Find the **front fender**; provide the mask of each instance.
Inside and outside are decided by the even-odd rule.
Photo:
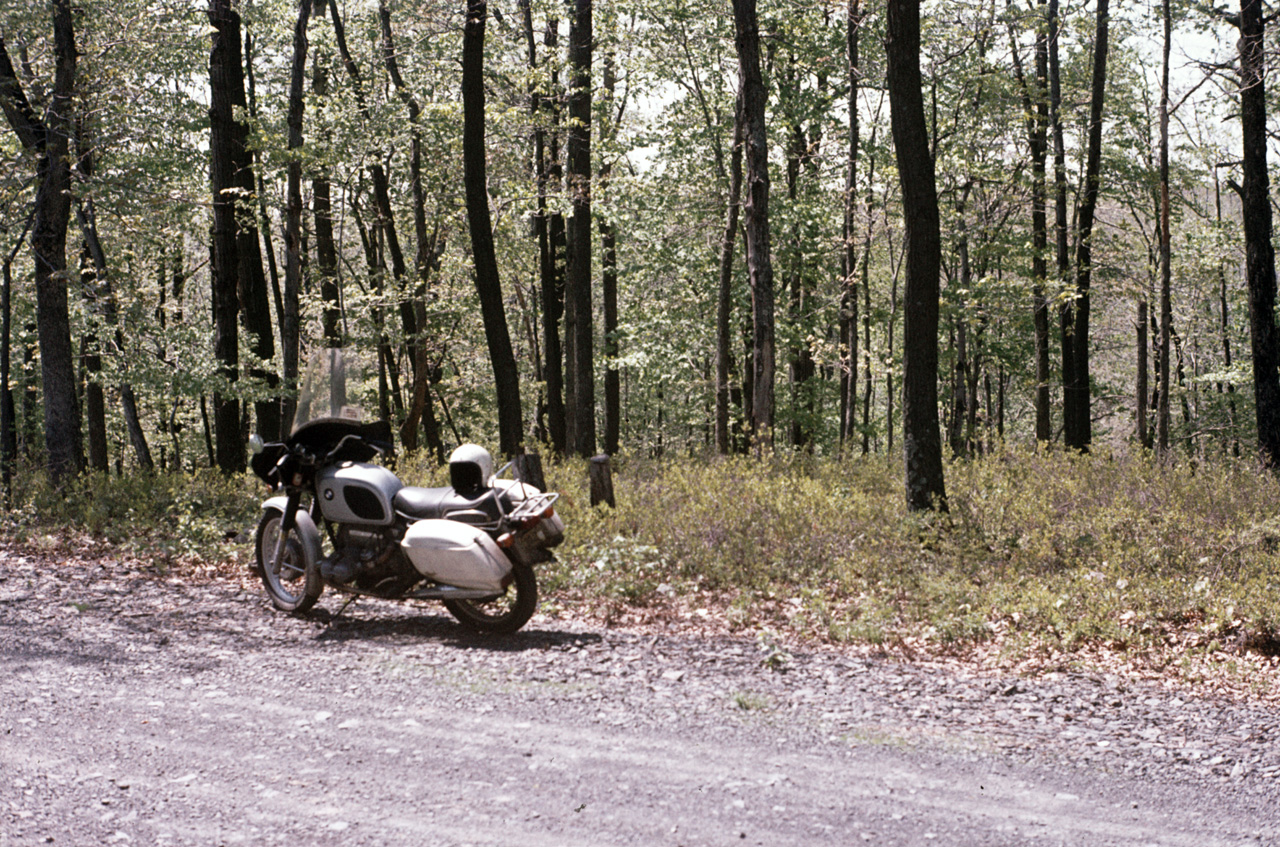
[[[295,513],[295,530],[302,547],[306,571],[306,587],[308,593],[318,597],[323,588],[323,580],[320,569],[320,559],[322,558],[320,533],[314,521],[306,510],[298,509]],[[289,499],[285,496],[271,497],[262,503],[262,512],[275,511],[283,515]]]
[[[295,514],[296,529],[299,539],[302,544],[306,565],[308,586],[319,587],[322,583],[319,563],[322,555],[320,534],[312,518],[306,511],[299,509]]]
[[[282,495],[269,498],[261,504],[261,510],[265,512],[273,509],[283,514],[288,500],[287,496]]]

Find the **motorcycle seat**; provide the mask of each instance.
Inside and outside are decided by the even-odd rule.
[[[485,488],[465,493],[460,492],[449,486],[433,488],[407,486],[400,489],[394,496],[393,505],[397,512],[413,519],[445,519],[456,513],[469,513],[458,517],[468,522],[476,522],[482,515],[490,521],[495,521],[505,512],[509,512],[511,508],[506,495],[498,490]],[[499,496],[503,502],[499,504]]]

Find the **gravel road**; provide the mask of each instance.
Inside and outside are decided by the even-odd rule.
[[[591,845],[1120,844],[1195,845],[1280,844],[1280,748],[1274,744],[1280,717],[1269,705],[1204,697],[1102,676],[1057,674],[1028,680],[821,650],[785,650],[749,639],[629,632],[538,616],[516,637],[469,637],[438,607],[361,602],[332,621],[325,612],[303,620],[275,613],[251,576],[160,577],[133,562],[67,560],[0,548],[0,847],[37,844]],[[340,599],[327,594],[320,604],[336,612]]]

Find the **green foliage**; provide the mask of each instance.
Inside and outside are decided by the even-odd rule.
[[[0,525],[5,535],[20,543],[55,543],[61,535],[72,550],[87,539],[106,544],[129,554],[154,559],[157,567],[188,560],[216,561],[228,555],[223,543],[235,536],[252,536],[263,486],[252,477],[228,478],[210,469],[193,474],[155,474],[135,473],[123,476],[87,473],[65,489],[54,488],[42,472],[18,477],[10,510],[0,512]]]
[[[567,493],[560,507],[569,529],[559,564],[544,572],[549,591],[591,605],[657,609],[715,607],[731,627],[762,632],[762,642],[775,643],[773,632],[907,648],[1005,650],[1013,658],[1104,649],[1164,655],[1172,648],[1209,652],[1229,644],[1267,648],[1280,631],[1280,520],[1273,515],[1280,485],[1244,463],[1222,462],[1161,466],[1144,457],[1081,456],[1014,450],[948,468],[950,516],[918,516],[905,511],[898,466],[880,461],[626,461],[617,471],[618,509],[586,508],[580,467],[557,468],[554,477]]]

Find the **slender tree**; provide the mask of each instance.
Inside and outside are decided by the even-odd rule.
[[[401,428],[402,441],[407,449],[416,449],[420,424],[425,436],[427,448],[443,463],[444,450],[428,384],[437,379],[438,369],[431,364],[431,351],[425,334],[426,304],[433,274],[444,246],[438,229],[429,235],[426,217],[426,194],[423,182],[423,143],[421,127],[421,106],[401,75],[388,2],[383,0],[378,4],[384,65],[400,99],[407,108],[410,125],[410,180],[416,248],[415,261],[417,280],[408,304],[413,313],[412,327],[417,331],[409,340],[412,355],[414,378],[412,401]]]
[[[75,197],[74,204],[83,239],[85,257],[82,261],[82,286],[93,310],[97,312],[103,327],[114,333],[115,349],[122,354],[125,349],[125,339],[119,323],[119,307],[114,284],[109,272],[105,250],[99,235],[94,200],[90,197]],[[152,469],[154,464],[138,411],[136,395],[133,387],[127,380],[120,383],[118,388],[124,420],[139,466],[146,470]],[[78,140],[81,145],[75,174],[87,182],[93,178],[96,157],[93,146],[79,133]],[[102,429],[101,461],[90,465],[98,470],[107,471],[105,435],[105,422],[99,422]],[[101,386],[98,386],[98,401],[102,402]]]
[[[270,285],[265,270],[262,243],[258,227],[258,218],[248,211],[258,185],[254,169],[254,151],[250,148],[248,123],[237,115],[232,147],[234,195],[240,210],[236,216],[237,278],[241,325],[256,360],[248,365],[249,374],[260,383],[273,389],[279,386],[279,374],[274,371],[272,363],[276,355],[275,329],[271,313],[272,285],[278,290],[278,280],[273,276]],[[270,437],[281,430],[282,410],[280,397],[255,399],[254,410],[258,432]],[[251,57],[247,52],[243,57],[244,65],[237,74],[227,76],[227,81],[232,87],[229,93],[235,106],[242,110],[248,106],[246,87]],[[283,328],[285,308],[277,293],[275,298],[278,315]],[[267,256],[274,256],[274,250],[269,247]],[[270,235],[267,231],[266,242],[271,245]]]
[[[860,29],[864,13],[858,0],[848,0],[846,19],[846,54],[849,78],[848,107],[849,116],[848,155],[844,195],[843,246],[842,262],[843,282],[841,289],[840,335],[842,355],[846,357],[847,365],[840,371],[840,419],[839,440],[842,448],[853,439],[856,429],[859,342],[858,261],[856,224],[858,163],[860,136],[858,100],[861,66],[859,59]]]
[[[2,263],[2,277],[3,289],[0,293],[0,482],[3,486],[6,506],[11,505],[12,476],[17,456],[17,435],[15,407],[10,379],[12,329],[12,307],[11,298],[13,285],[12,264],[30,229],[33,219],[29,216],[14,246],[5,256]]]
[[[565,234],[563,215],[549,208],[548,197],[551,190],[558,190],[562,171],[559,159],[557,91],[559,86],[558,74],[553,65],[548,75],[547,90],[533,89],[530,106],[534,120],[534,162],[537,197],[535,232],[539,247],[539,283],[543,333],[542,346],[543,377],[545,388],[545,433],[554,452],[563,456],[567,451],[564,364],[560,327],[564,312],[564,266],[563,259]],[[529,68],[532,72],[538,70],[535,35],[530,4],[525,0],[523,7]],[[551,17],[546,21],[542,41],[549,54],[557,49],[559,21]],[[549,132],[543,125],[550,124]]]
[[[621,394],[620,375],[616,360],[619,353],[617,227],[612,219],[601,215],[599,226],[601,245],[601,287],[603,311],[604,351],[607,362],[604,377],[605,408],[604,413],[604,452],[610,455],[616,454],[619,448],[621,413]],[[616,139],[618,115],[614,111],[621,108],[616,99],[616,56],[612,48],[605,54],[602,81],[604,93],[603,108],[605,116],[600,132],[604,157],[600,167],[599,181],[601,193],[607,190],[612,173],[612,145]]]
[[[1025,78],[1017,45],[1014,23],[1010,20],[1010,36],[1016,75],[1020,83],[1032,164],[1032,298],[1036,381],[1034,397],[1036,441],[1045,444],[1052,439],[1050,395],[1049,314],[1045,288],[1048,278],[1048,239],[1046,173],[1048,146],[1049,101],[1048,82],[1049,71],[1047,21],[1037,26],[1035,42],[1035,68],[1034,85]],[[1039,0],[1040,9],[1044,10],[1044,0]]]
[[[1109,40],[1109,0],[1099,0],[1097,7],[1083,194],[1078,211],[1074,263],[1074,307],[1071,314],[1069,331],[1072,362],[1069,380],[1064,374],[1064,444],[1080,450],[1088,450],[1092,441],[1090,355],[1089,339],[1090,323],[1090,294],[1093,258],[1093,228],[1098,201],[1101,173],[1102,118],[1105,101],[1106,70]]]
[[[730,451],[730,385],[732,362],[732,343],[731,320],[733,289],[734,248],[738,236],[742,181],[742,155],[744,128],[741,98],[737,99],[735,109],[734,126],[729,171],[729,192],[726,204],[726,220],[721,240],[717,302],[717,313],[715,442],[718,455],[728,455]]]
[[[341,347],[343,342],[341,297],[338,280],[338,251],[334,232],[331,183],[327,167],[321,165],[312,180],[312,208],[316,253],[314,272],[319,284],[320,297],[323,305],[321,319],[323,344],[327,347]],[[327,62],[318,49],[313,61],[312,90],[318,109],[324,111],[329,94],[329,83]],[[316,18],[325,18],[329,5],[323,1],[312,6]]]
[[[892,131],[902,193],[905,224],[905,311],[903,353],[903,419],[907,501],[910,508],[946,510],[937,396],[939,296],[939,274],[941,262],[940,224],[934,167],[925,120],[920,63],[920,0],[889,0],[887,8],[886,56]]]
[[[521,407],[517,370],[506,320],[490,217],[485,158],[485,100],[483,68],[487,5],[485,0],[468,0],[463,40],[462,83],[464,123],[463,131],[464,185],[476,283],[495,381],[498,412],[500,450],[505,457],[521,453],[522,441]]]
[[[308,45],[307,30],[312,8],[312,0],[299,0],[294,31],[287,118],[289,159],[287,167],[286,222],[285,231],[286,269],[282,311],[280,318],[283,360],[283,373],[286,384],[292,385],[298,375],[300,331],[300,304],[303,268],[302,222],[304,209],[301,191],[305,68]],[[293,399],[288,399],[285,404],[283,419],[289,421],[293,418]]]
[[[1265,63],[1265,20],[1261,0],[1242,0],[1238,19],[1241,111],[1243,154],[1242,216],[1245,240],[1246,268],[1259,452],[1264,464],[1272,470],[1280,466],[1280,337],[1275,314],[1277,289],[1267,157],[1268,132],[1266,114]]]
[[[224,384],[213,394],[213,429],[216,460],[219,468],[227,474],[242,472],[245,466],[245,445],[240,428],[240,406],[234,390],[239,370],[239,339],[237,322],[240,309],[239,292],[238,226],[236,219],[236,199],[239,192],[238,171],[242,165],[237,154],[245,149],[248,128],[236,117],[236,108],[245,106],[240,44],[240,19],[229,0],[210,0],[208,14],[211,24],[212,47],[210,57],[210,177],[213,201],[213,227],[211,262],[215,355],[219,363]]]
[[[84,468],[85,462],[81,440],[81,423],[70,328],[66,274],[66,236],[70,215],[70,159],[69,140],[73,135],[72,97],[75,84],[77,57],[72,9],[69,0],[54,0],[51,4],[54,39],[55,74],[44,117],[37,116],[23,89],[0,36],[0,104],[21,145],[37,156],[34,214],[31,243],[34,257],[41,378],[44,396],[44,428],[48,470],[53,481],[64,484]]]
[[[565,333],[570,345],[568,363],[571,375],[572,400],[566,397],[569,450],[587,458],[596,452],[592,297],[591,286],[592,265],[591,122],[591,70],[593,46],[592,0],[576,0],[569,33],[569,72],[568,111],[570,122],[567,141],[567,169],[572,212],[567,224],[567,248],[565,298]]]
[[[1157,449],[1163,456],[1169,449],[1170,336],[1172,325],[1171,282],[1172,277],[1169,179],[1170,57],[1172,37],[1172,18],[1169,0],[1163,0],[1161,7],[1163,37],[1162,52],[1162,68],[1159,115],[1159,247],[1161,324],[1160,341],[1160,400],[1157,415]]]
[[[746,256],[752,300],[752,395],[751,428],[758,454],[772,451],[775,402],[774,384],[776,361],[774,310],[775,299],[772,260],[770,252],[768,146],[766,126],[767,95],[761,73],[760,38],[755,0],[733,0],[735,42],[739,63],[739,94],[742,102],[746,191],[744,195],[744,213],[746,233]]]

